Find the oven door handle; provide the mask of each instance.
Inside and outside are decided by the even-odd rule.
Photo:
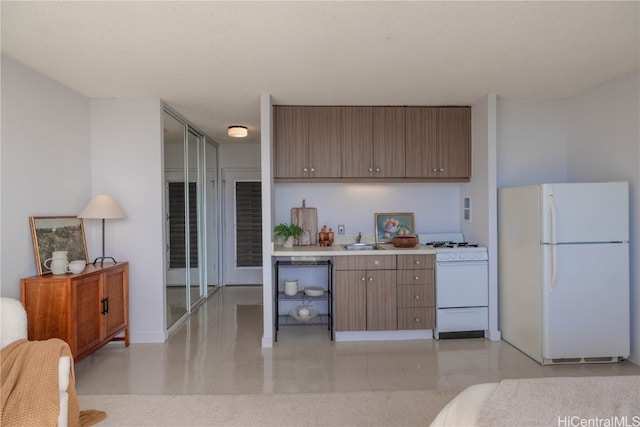
[[[437,267],[452,267],[471,266],[475,266],[479,265],[480,266],[489,264],[487,260],[479,260],[477,261],[444,261],[436,262]]]

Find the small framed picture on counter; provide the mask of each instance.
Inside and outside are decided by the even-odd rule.
[[[412,236],[415,234],[414,221],[414,213],[376,213],[375,216],[376,243],[390,243],[395,236]]]

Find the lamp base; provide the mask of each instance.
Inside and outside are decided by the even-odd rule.
[[[106,257],[102,256],[95,259],[93,263],[94,266],[99,262],[101,266],[103,265],[104,261],[109,259],[113,261],[113,263],[117,264],[117,261],[112,257]]]

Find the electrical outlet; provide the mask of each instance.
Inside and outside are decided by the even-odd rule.
[[[345,233],[345,226],[343,225],[338,225],[338,235],[344,235]]]

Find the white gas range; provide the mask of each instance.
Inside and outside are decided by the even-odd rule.
[[[436,327],[433,334],[436,339],[448,337],[465,336],[483,336],[488,328],[488,255],[486,247],[466,242],[462,233],[446,233],[442,234],[419,234],[419,241],[424,245],[436,250]]]

